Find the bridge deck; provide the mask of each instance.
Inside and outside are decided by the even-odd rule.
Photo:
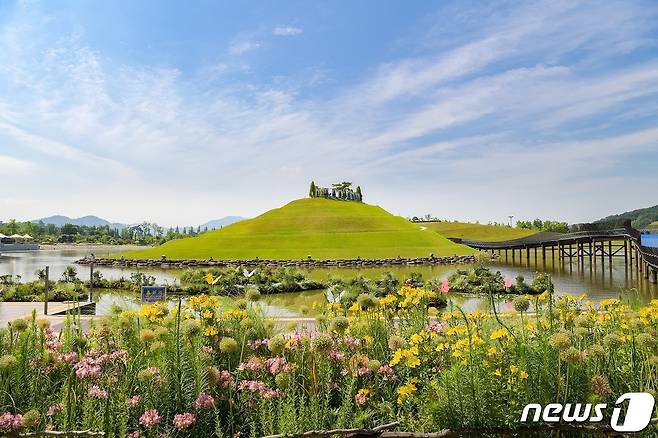
[[[636,259],[641,259],[642,263],[637,267],[642,271],[651,271],[652,281],[656,281],[658,266],[658,248],[640,245],[639,231],[632,229],[613,229],[611,230],[588,231],[571,233],[540,233],[523,238],[498,242],[490,242],[470,240],[462,240],[461,243],[476,249],[492,251],[505,251],[512,250],[512,256],[514,257],[515,250],[526,250],[526,257],[530,258],[530,249],[535,249],[535,257],[537,253],[537,249],[541,247],[543,257],[549,251],[554,258],[557,249],[558,258],[581,258],[588,257],[596,263],[596,257],[623,257],[632,262],[634,252]],[[575,251],[572,250],[572,245],[576,245]],[[603,242],[607,242],[607,249],[606,249]]]

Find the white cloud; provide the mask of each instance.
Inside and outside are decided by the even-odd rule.
[[[274,28],[273,27],[272,33],[277,36],[294,36],[299,35],[303,33],[303,31],[301,28],[290,26],[278,26]]]
[[[49,168],[49,187],[27,180],[17,190],[23,199],[39,199],[44,189],[53,191],[38,207],[72,215],[102,214],[120,221],[151,219],[167,224],[202,222],[212,217],[233,214],[252,215],[303,194],[310,177],[327,183],[342,177],[361,183],[370,200],[399,213],[417,213],[439,202],[447,215],[484,220],[495,219],[509,210],[502,202],[517,202],[515,215],[544,208],[532,195],[532,189],[556,202],[559,196],[572,198],[573,217],[586,214],[587,201],[576,202],[572,187],[576,183],[598,200],[584,180],[601,181],[611,196],[631,188],[627,182],[601,177],[600,172],[623,160],[623,151],[651,152],[657,132],[616,122],[613,132],[598,132],[593,122],[588,133],[564,128],[573,122],[611,113],[610,122],[635,114],[656,118],[655,101],[634,103],[657,94],[658,66],[652,63],[608,63],[608,58],[619,55],[621,40],[634,48],[643,40],[639,8],[620,5],[591,9],[564,2],[545,2],[512,11],[499,22],[482,26],[481,33],[446,50],[377,65],[355,85],[335,86],[338,92],[328,98],[297,92],[301,81],[254,82],[253,75],[231,78],[241,58],[214,59],[197,72],[168,67],[118,65],[86,45],[82,36],[51,41],[37,29],[17,22],[10,32],[0,33],[0,78],[15,95],[0,94],[0,135],[35,155],[40,166]],[[228,47],[232,56],[262,47],[251,35],[243,35]],[[53,195],[75,186],[75,194],[64,199]],[[31,210],[30,215],[43,216],[53,212]],[[574,50],[583,50],[586,55],[573,56]],[[627,26],[635,18],[639,26]],[[555,171],[563,167],[572,173]]]
[[[232,43],[229,47],[229,53],[233,55],[241,55],[247,52],[255,50],[261,47],[261,43],[254,41],[239,41]]]
[[[10,156],[4,155],[0,155],[0,174],[25,174],[30,172],[36,169],[36,164],[32,162],[19,159]]]

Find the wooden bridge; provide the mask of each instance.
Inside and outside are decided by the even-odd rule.
[[[545,261],[550,258],[554,263],[556,259],[560,261],[576,261],[583,264],[587,258],[592,266],[608,262],[612,264],[613,258],[623,258],[627,266],[638,271],[646,279],[653,283],[658,283],[658,248],[642,246],[639,231],[629,226],[625,228],[577,232],[564,234],[560,233],[540,233],[524,238],[498,242],[488,242],[468,240],[461,240],[461,243],[480,250],[489,251],[513,262],[524,259],[529,260],[533,254],[536,261],[540,257]]]

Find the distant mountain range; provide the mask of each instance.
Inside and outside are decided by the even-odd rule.
[[[227,216],[220,219],[215,219],[200,225],[202,230],[207,227],[209,230],[223,227],[242,220],[246,218],[239,216]]]
[[[71,218],[67,216],[59,215],[52,216],[33,220],[30,222],[37,223],[42,222],[45,224],[51,224],[60,227],[66,224],[70,224],[82,226],[110,226],[110,228],[114,228],[121,229],[126,227],[126,224],[116,223],[112,223],[106,220],[96,216],[90,215],[78,218]]]
[[[66,224],[70,224],[82,226],[108,226],[111,228],[122,229],[131,225],[129,224],[111,222],[99,217],[91,215],[78,218],[71,218],[67,216],[59,215],[52,216],[33,220],[30,222],[37,223],[42,222],[45,224],[51,224],[60,227]],[[202,230],[206,228],[211,229],[219,228],[239,221],[245,219],[244,217],[236,216],[227,216],[222,218],[209,221],[203,224],[199,224]],[[194,229],[198,228],[195,224]],[[186,228],[190,227],[188,224]]]

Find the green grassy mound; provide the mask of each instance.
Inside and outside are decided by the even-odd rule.
[[[436,256],[472,254],[474,250],[462,245],[458,245],[437,234],[409,222],[404,218],[392,215],[380,207],[354,202],[311,198],[295,200],[280,208],[271,210],[255,218],[236,223],[219,230],[206,233],[198,237],[172,241],[158,247],[123,254],[126,258],[139,259],[156,259],[163,255],[171,259],[251,259],[257,257],[264,259],[296,259],[305,258],[309,255],[316,259],[381,258],[428,256],[431,252]]]
[[[435,231],[441,235],[448,238],[457,238],[469,240],[474,240],[494,242],[523,238],[537,233],[537,231],[533,230],[505,227],[506,226],[485,225],[472,223],[452,222],[430,222],[419,224]]]

